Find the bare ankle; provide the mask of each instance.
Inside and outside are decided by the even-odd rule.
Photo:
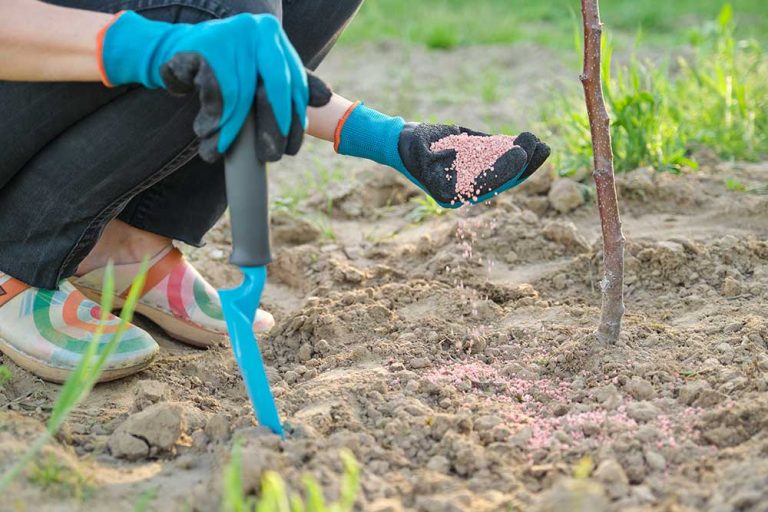
[[[151,257],[168,247],[172,243],[172,239],[141,230],[119,220],[113,220],[108,224],[99,240],[87,257],[79,264],[76,275],[81,276],[93,270],[105,266],[110,259],[116,264],[137,263],[145,257]]]

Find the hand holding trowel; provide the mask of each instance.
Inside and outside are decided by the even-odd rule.
[[[283,153],[294,154],[300,146],[304,131],[295,113],[291,130],[287,136],[281,135],[262,87],[259,87],[254,112],[249,115],[237,138],[225,155],[227,197],[229,201],[233,249],[230,262],[240,267],[244,276],[242,284],[236,288],[219,291],[225,317],[235,356],[259,422],[283,438],[284,434],[253,329],[253,322],[267,278],[266,266],[270,261],[268,189],[265,160],[277,160]],[[330,89],[320,80],[309,73],[309,105],[315,107],[326,105],[331,97]]]

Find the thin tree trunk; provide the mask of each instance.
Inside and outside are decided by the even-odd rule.
[[[597,191],[597,201],[602,228],[605,276],[601,282],[602,298],[602,307],[600,324],[597,333],[598,339],[603,342],[615,343],[619,336],[624,309],[623,296],[624,244],[614,179],[613,157],[610,133],[610,121],[603,98],[601,72],[601,44],[602,26],[599,15],[598,0],[581,0],[581,6],[584,30],[584,69],[580,78],[583,85],[590,126],[594,159],[594,170],[593,175]]]

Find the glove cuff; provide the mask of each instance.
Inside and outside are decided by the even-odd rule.
[[[406,122],[400,117],[391,117],[365,106],[361,101],[352,105],[340,120],[335,133],[335,150],[340,154],[364,158],[392,167],[401,172],[408,173],[399,154],[398,146],[400,134]]]
[[[102,27],[97,34],[97,39],[96,56],[99,74],[102,83],[108,87],[113,87],[116,85],[110,81],[105,70],[104,59],[104,41],[107,32],[117,20],[121,16],[127,11],[121,10],[112,17],[107,24]]]
[[[154,64],[159,58],[162,63],[163,54],[162,50],[163,42],[173,30],[174,24],[149,20],[132,11],[120,11],[99,32],[97,42],[97,58],[102,82],[109,87],[133,83],[139,83],[149,88],[157,88],[165,86],[160,75],[160,66]]]

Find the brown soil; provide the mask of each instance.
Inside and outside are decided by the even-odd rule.
[[[638,170],[618,178],[625,232],[627,313],[621,338],[615,346],[598,346],[592,335],[599,315],[601,262],[598,215],[591,201],[563,215],[546,173],[493,204],[461,209],[414,224],[408,220],[417,191],[386,168],[334,158],[327,147],[311,142],[302,156],[272,167],[274,199],[306,183],[303,173],[339,168],[344,180],[318,180],[297,211],[281,212],[275,218],[275,257],[263,303],[277,318],[277,327],[261,344],[280,411],[292,434],[283,442],[257,428],[228,346],[201,352],[170,340],[155,330],[163,351],[151,368],[139,375],[100,386],[74,414],[42,460],[54,460],[82,476],[58,483],[27,473],[0,502],[0,510],[131,510],[143,494],[154,492],[148,510],[217,510],[223,472],[235,434],[244,440],[244,483],[252,491],[265,469],[275,469],[296,489],[304,472],[314,474],[330,498],[338,494],[341,448],[351,448],[363,467],[359,509],[383,511],[526,510],[768,510],[768,196],[727,190],[723,179],[730,175],[748,186],[765,184],[768,165],[711,162],[694,174],[678,176]],[[534,50],[517,57],[506,48],[457,50],[428,60],[423,51],[376,48],[388,61],[401,63],[391,75],[366,64],[365,54],[342,49],[324,70],[342,92],[415,115],[435,112],[473,127],[522,122],[518,111],[504,115],[535,95],[531,77],[519,81]],[[0,392],[0,471],[41,431],[59,388],[34,378],[6,361],[14,377]],[[468,74],[487,65],[500,69],[501,91],[512,96],[493,105],[461,100],[447,106],[436,92],[442,66],[459,66]],[[216,285],[237,283],[237,273],[226,264],[228,223],[225,218],[210,234],[208,246],[188,254]],[[573,479],[575,468],[586,455],[594,468],[589,478]],[[335,239],[313,221],[328,212]],[[548,74],[559,68],[555,58],[538,55]]]

